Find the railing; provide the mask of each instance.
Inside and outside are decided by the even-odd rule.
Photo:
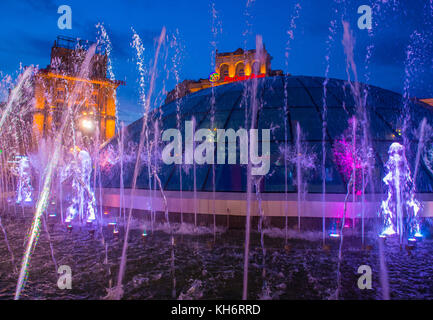
[[[92,42],[88,40],[86,40],[64,36],[57,36],[55,47],[65,48],[67,49],[74,50],[78,48],[85,49],[83,50],[87,50],[96,42]],[[106,53],[102,47],[102,46],[97,46],[95,53],[102,55]]]

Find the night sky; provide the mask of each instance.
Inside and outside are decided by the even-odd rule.
[[[176,33],[180,45],[175,48],[168,45],[163,46],[158,71],[155,102],[164,99],[164,90],[172,90],[175,84],[172,60],[178,47],[180,63],[177,69],[180,80],[206,78],[212,70],[212,40],[220,51],[233,51],[240,47],[250,49],[255,47],[255,35],[260,34],[269,53],[273,56],[272,67],[296,75],[324,76],[326,68],[326,51],[330,51],[329,77],[347,79],[345,58],[342,42],[343,33],[342,20],[349,22],[355,39],[355,60],[360,81],[365,82],[398,92],[403,92],[406,75],[410,95],[423,98],[433,97],[433,4],[428,0],[395,1],[391,0],[363,1],[323,0],[287,1],[269,0],[214,0],[177,1],[167,0],[149,1],[143,0],[67,1],[1,0],[0,5],[0,71],[2,75],[9,74],[15,76],[20,65],[37,65],[44,69],[49,62],[51,46],[58,35],[63,35],[96,41],[97,32],[95,25],[99,22],[104,23],[113,45],[112,59],[115,74],[117,79],[126,81],[126,85],[118,88],[119,118],[127,123],[139,118],[142,112],[140,101],[135,49],[131,47],[133,27],[140,36],[145,47],[145,63],[147,68],[151,65],[156,45],[156,41],[164,25],[170,40]],[[370,5],[373,9],[373,28],[370,33],[357,27],[358,14],[356,9],[361,5]],[[57,10],[62,3],[72,7],[72,30],[60,30],[57,26],[58,15]],[[365,60],[368,45],[372,47],[372,55],[368,65],[370,74],[366,77]],[[336,20],[335,34],[329,43],[330,22]],[[293,19],[297,2],[301,6],[298,19]],[[212,18],[212,4],[217,12],[216,20]],[[287,34],[293,30],[293,41]]]

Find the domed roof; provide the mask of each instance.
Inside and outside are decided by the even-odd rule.
[[[276,76],[227,84],[199,91],[169,103],[151,112],[149,123],[149,148],[146,144],[136,188],[149,189],[149,180],[153,188],[156,182],[148,177],[146,149],[150,148],[152,166],[156,165],[161,184],[165,190],[194,191],[194,166],[197,191],[212,191],[214,180],[216,192],[246,192],[247,166],[239,164],[239,155],[236,164],[215,164],[215,179],[212,165],[165,165],[161,159],[161,150],[168,142],[161,142],[161,131],[178,127],[183,136],[185,122],[195,118],[198,128],[237,129],[250,127],[250,98],[253,81],[257,81],[257,98],[259,102],[256,129],[271,129],[270,154],[270,171],[261,179],[261,192],[285,192],[287,171],[287,192],[297,192],[296,163],[290,156],[301,150],[303,163],[302,176],[308,193],[322,193],[322,127],[324,78],[303,76]],[[356,112],[355,102],[348,82],[329,78],[326,86],[327,126],[325,143],[326,157],[326,193],[345,193],[348,178],[339,155],[345,142],[352,153],[354,142],[351,138],[350,120]],[[373,86],[360,84],[360,91],[368,90],[366,104],[372,161],[372,176],[375,192],[382,192],[385,163],[388,158],[388,148],[392,143],[401,141],[402,117],[404,100],[400,94]],[[406,110],[410,110],[407,134],[410,144],[406,148],[406,154],[412,173],[414,169],[418,143],[417,137],[422,119],[426,118],[428,123],[433,124],[433,109],[428,105],[414,99],[407,102]],[[127,127],[124,134],[124,184],[126,189],[131,186],[137,147],[143,122],[141,118]],[[118,150],[118,140],[116,136],[104,146],[102,183],[104,187],[118,188],[120,184],[120,165],[118,161],[106,161],[107,157],[120,154]],[[429,160],[433,160],[433,152],[429,153],[428,144],[422,153],[416,187],[418,192],[431,192],[433,188],[433,170]],[[158,123],[158,147],[153,149],[155,123]],[[301,130],[300,148],[296,149],[298,123]],[[354,147],[359,151],[363,142],[360,136]]]

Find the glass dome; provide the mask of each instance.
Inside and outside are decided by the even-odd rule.
[[[161,160],[161,150],[168,142],[161,142],[161,131],[171,128],[178,128],[183,135],[185,122],[195,118],[197,128],[237,129],[250,127],[250,91],[253,81],[257,81],[257,98],[259,102],[256,129],[271,129],[270,154],[270,171],[261,181],[260,192],[279,193],[286,191],[286,168],[284,160],[288,161],[284,150],[296,150],[297,126],[298,122],[302,133],[300,141],[302,152],[310,156],[310,166],[302,172],[307,193],[322,193],[322,127],[324,78],[303,76],[277,76],[227,84],[199,91],[169,103],[151,112],[149,119],[149,144],[145,142],[137,184],[138,189],[158,188],[159,184],[152,176],[149,180],[147,164],[151,160],[152,166],[156,168],[164,190],[175,190],[193,191],[195,184],[197,192],[211,192],[214,188],[218,192],[246,192],[247,166],[238,164],[192,165],[165,165]],[[372,168],[373,188],[366,189],[380,194],[383,190],[384,166],[388,158],[388,148],[394,142],[401,142],[402,118],[404,99],[400,94],[373,86],[360,84],[360,91],[368,90],[366,101],[369,139],[374,160]],[[335,156],[336,144],[344,138],[350,130],[350,120],[355,114],[355,101],[348,81],[328,79],[326,99],[327,111],[327,126],[325,143],[326,159],[326,193],[345,193],[348,178],[340,168]],[[124,141],[123,174],[125,188],[130,188],[135,164],[137,148],[144,120],[140,119],[125,128],[123,137],[116,136],[104,145],[102,153],[102,186],[108,188],[120,188],[119,142],[121,137]],[[433,123],[433,107],[414,99],[407,102],[408,120],[406,155],[413,173],[418,145],[417,137],[422,119],[426,118],[428,123]],[[433,192],[433,166],[429,165],[429,148],[422,152],[417,182],[417,192]],[[287,192],[297,192],[296,167],[291,161],[287,162]],[[156,131],[159,138],[158,147],[153,149]],[[149,159],[146,152],[151,149]],[[158,123],[158,132],[154,129]],[[287,132],[287,149],[285,141]],[[362,142],[358,141],[358,149]]]

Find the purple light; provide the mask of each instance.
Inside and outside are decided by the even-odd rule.
[[[349,181],[354,171],[355,173],[355,192],[358,196],[361,194],[362,184],[362,171],[363,165],[361,157],[362,156],[358,154],[359,150],[354,150],[354,146],[352,144],[351,137],[343,137],[340,139],[335,140],[333,147],[333,153],[334,159],[340,172],[344,177],[345,181]]]

